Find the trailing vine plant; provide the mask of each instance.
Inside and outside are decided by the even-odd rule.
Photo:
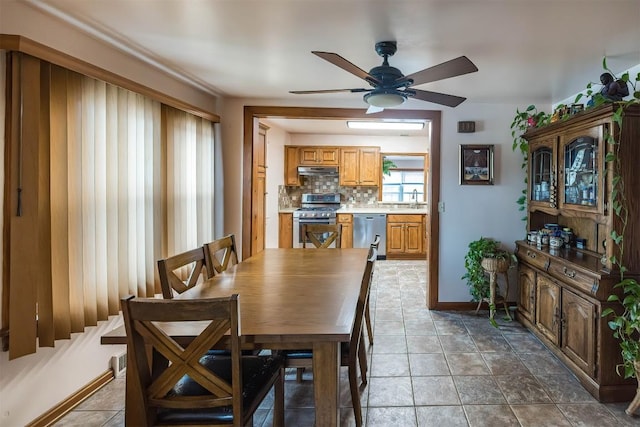
[[[620,275],[620,282],[613,287],[622,289],[623,299],[614,293],[608,297],[608,302],[620,302],[622,312],[617,312],[612,308],[606,308],[602,313],[602,317],[612,317],[608,322],[609,328],[613,330],[614,337],[620,340],[620,346],[623,363],[617,367],[617,373],[625,378],[638,378],[640,365],[640,285],[636,279],[624,277],[627,269],[624,263],[624,236],[628,225],[629,213],[625,189],[625,183],[622,175],[618,173],[620,169],[620,141],[616,141],[613,133],[610,129],[605,135],[605,140],[612,148],[606,155],[605,160],[608,170],[612,170],[612,211],[618,218],[620,226],[619,230],[612,230],[610,237],[617,250],[610,258],[610,262],[617,267]],[[620,79],[626,84],[630,84],[633,88],[633,95],[631,99],[615,103],[618,107],[612,117],[613,122],[618,126],[618,132],[622,131],[624,111],[631,105],[640,103],[640,91],[638,91],[638,82],[640,82],[640,73],[636,76],[635,81],[629,81],[629,73],[624,73]],[[592,97],[594,106],[600,105],[608,101],[599,93]],[[615,75],[607,68],[606,57],[603,61],[603,68],[615,77]],[[629,406],[627,413],[631,413],[636,409]]]

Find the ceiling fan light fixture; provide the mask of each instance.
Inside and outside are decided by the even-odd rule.
[[[369,93],[364,96],[364,101],[373,106],[383,108],[387,108],[396,106],[401,104],[405,102],[406,96],[394,90],[386,91],[388,90],[380,90],[378,91],[373,91]]]
[[[424,122],[410,122],[368,121],[347,121],[347,126],[352,129],[385,130],[422,130],[424,127]]]

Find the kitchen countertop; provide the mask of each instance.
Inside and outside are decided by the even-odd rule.
[[[388,214],[429,214],[426,205],[422,204],[421,204],[419,208],[385,206],[373,206],[369,207],[365,206],[352,206],[342,205],[336,213],[343,214],[373,214],[377,213]],[[279,213],[291,213],[298,209],[297,207],[292,207],[290,208],[283,208],[279,209]]]

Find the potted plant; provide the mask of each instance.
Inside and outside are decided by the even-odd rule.
[[[396,164],[385,156],[382,160],[382,171],[383,175],[389,176],[391,175],[390,170],[397,167]]]
[[[486,273],[494,274],[498,272],[504,272],[514,265],[516,259],[515,255],[501,246],[500,242],[490,238],[482,237],[480,239],[470,242],[468,247],[469,249],[465,257],[465,265],[466,273],[461,278],[466,280],[473,301],[480,302],[484,300],[491,301],[490,286],[490,280]],[[491,313],[490,321],[494,326],[498,326],[493,319],[493,314],[495,311],[495,304],[490,302],[489,308]]]

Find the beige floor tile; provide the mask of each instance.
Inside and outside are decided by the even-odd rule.
[[[454,376],[453,379],[458,392],[461,402],[466,405],[473,404],[507,404],[506,400],[496,382],[492,376]]]
[[[371,409],[375,407],[400,406],[407,406],[412,407],[414,404],[411,377],[372,377],[369,381],[369,398],[368,403],[369,413],[371,417]]]
[[[417,423],[418,427],[432,427],[436,426],[449,427],[464,427],[468,426],[467,420],[462,406],[417,406],[416,411]]]
[[[572,425],[579,426],[617,427],[620,427],[620,421],[609,411],[605,405],[595,402],[596,403],[576,404],[559,404],[557,405],[559,409],[569,421]]]
[[[571,423],[567,420],[560,410],[553,404],[547,404],[543,405],[512,405],[512,409],[514,413],[523,427],[571,427]]]
[[[457,391],[451,376],[427,376],[423,377],[412,377],[414,399],[415,405],[459,405],[460,401]]]
[[[451,373],[445,358],[444,354],[438,353],[427,354],[417,353],[415,354],[409,354],[409,361],[411,373],[412,376],[450,375]]]
[[[452,375],[490,375],[491,373],[480,353],[446,353],[446,359],[451,371]]]
[[[520,425],[514,413],[508,405],[464,405],[464,408],[470,427],[484,427],[495,426],[506,427],[511,426],[515,427]]]
[[[374,407],[369,409],[367,415],[367,427],[388,427],[392,426],[413,427],[417,426],[415,411],[414,407]]]

